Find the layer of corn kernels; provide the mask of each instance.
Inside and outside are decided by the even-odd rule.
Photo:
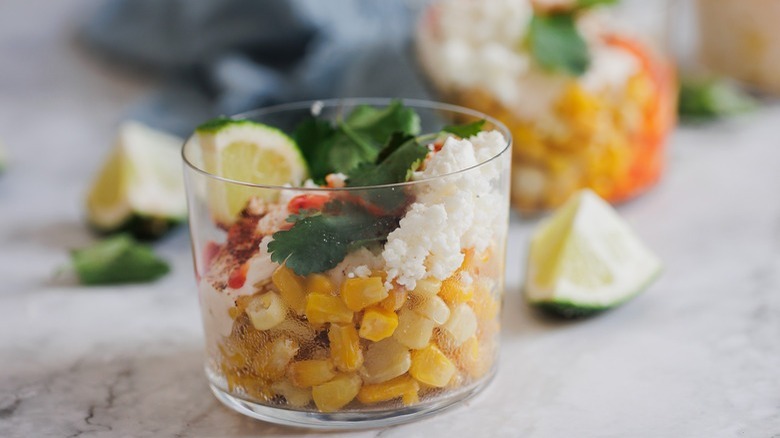
[[[629,79],[622,93],[595,93],[587,91],[575,81],[569,82],[553,109],[554,124],[539,125],[536,121],[522,118],[501,104],[496,97],[483,90],[477,89],[447,93],[446,100],[487,113],[506,124],[513,136],[512,203],[520,212],[532,212],[546,210],[559,206],[573,193],[582,187],[589,187],[606,199],[615,201],[625,199],[654,182],[660,172],[663,149],[663,134],[649,144],[639,144],[644,131],[657,115],[649,113],[657,92],[651,76],[641,71]],[[638,176],[636,171],[637,167],[643,168]]]
[[[443,281],[423,279],[412,292],[401,289],[386,290],[381,271],[367,278],[349,278],[338,286],[322,273],[300,278],[284,266],[277,268],[268,287],[252,295],[239,298],[230,312],[234,320],[232,333],[221,345],[221,370],[229,391],[251,397],[261,403],[330,412],[346,409],[391,408],[416,404],[479,381],[491,371],[497,350],[500,302],[499,258],[487,253],[478,256],[466,251],[465,263],[453,276]]]

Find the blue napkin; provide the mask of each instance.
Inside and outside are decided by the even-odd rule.
[[[84,26],[83,35],[86,44],[110,59],[160,76],[161,88],[129,109],[126,116],[184,136],[204,120],[222,114],[232,114],[271,104],[289,101],[335,97],[429,97],[417,69],[411,46],[411,38],[417,17],[427,0],[108,0]]]

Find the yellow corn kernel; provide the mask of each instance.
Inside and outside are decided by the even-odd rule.
[[[419,383],[408,375],[403,375],[382,383],[369,385],[364,385],[357,394],[357,399],[364,404],[372,404],[392,400],[412,393],[416,394],[419,389]]]
[[[418,391],[411,391],[404,394],[403,394],[402,398],[402,402],[405,406],[409,406],[420,403]]]
[[[313,324],[320,324],[328,322],[335,323],[352,323],[353,312],[345,306],[342,300],[335,296],[320,294],[309,294],[306,298],[305,314],[309,322]]]
[[[471,271],[474,267],[476,262],[478,261],[475,256],[475,249],[468,249],[464,251],[463,250],[464,258],[459,269],[461,271]]]
[[[465,285],[460,279],[460,273],[456,273],[456,274],[446,279],[442,282],[442,286],[439,292],[440,297],[449,304],[455,304],[467,302],[472,298],[474,291],[473,285]]]
[[[384,309],[392,311],[396,311],[402,307],[406,302],[407,298],[407,294],[406,290],[400,289],[394,289],[389,292],[388,297],[381,301],[379,304]]]
[[[310,403],[311,399],[311,390],[299,388],[293,385],[290,381],[284,380],[276,381],[271,384],[271,389],[275,393],[284,397],[289,406],[298,407],[304,407]]]
[[[481,280],[476,282],[475,291],[472,304],[473,309],[479,321],[485,320],[489,320],[497,318],[501,305],[499,301],[493,296],[492,291],[491,281]]]
[[[405,346],[414,349],[422,348],[427,345],[431,337],[434,326],[434,322],[415,312],[407,307],[403,307],[398,313],[399,323],[393,335],[394,339]]]
[[[393,334],[398,325],[398,317],[395,312],[379,307],[370,307],[364,312],[359,332],[360,337],[376,342],[389,337]]]
[[[362,365],[364,360],[359,338],[358,333],[354,326],[350,325],[331,324],[328,333],[328,338],[330,342],[331,358],[336,367],[342,371],[355,371]]]
[[[290,338],[280,337],[273,341],[262,346],[256,355],[251,359],[251,363],[253,371],[257,376],[267,379],[280,379],[284,374],[287,366],[297,353],[299,348],[297,343]]]
[[[248,395],[253,398],[263,400],[271,400],[275,394],[270,387],[270,382],[264,379],[246,375],[236,377],[237,387],[241,388]]]
[[[303,314],[305,306],[305,300],[306,296],[304,286],[304,280],[283,264],[272,273],[272,282],[279,291],[281,296],[285,303],[299,315]]]
[[[421,297],[427,297],[432,296],[438,294],[440,290],[442,285],[442,281],[437,279],[433,277],[430,277],[417,281],[415,288],[411,292],[413,295]]]
[[[317,408],[322,412],[333,412],[338,410],[345,406],[356,397],[360,389],[362,383],[359,376],[352,374],[344,374],[338,376],[329,382],[316,386],[312,387],[312,397]]]
[[[435,387],[445,387],[456,371],[456,367],[448,357],[436,346],[431,344],[422,349],[412,351],[411,354],[412,363],[409,371],[410,375],[420,382]]]
[[[381,301],[388,296],[388,292],[385,288],[381,277],[370,277],[366,278],[349,278],[344,281],[341,290],[341,295],[348,308],[354,311],[359,311],[366,307]]]
[[[246,309],[246,308],[253,297],[253,295],[243,295],[238,297],[235,301],[235,306],[228,309],[228,313],[230,317],[234,320],[240,316]]]
[[[489,370],[492,359],[482,352],[478,341],[476,337],[471,337],[460,346],[454,353],[455,359],[461,369],[462,369],[471,377],[476,379],[484,375]]]
[[[288,317],[274,327],[269,333],[273,335],[287,335],[291,337],[299,343],[304,343],[312,341],[317,336],[317,331],[306,320],[292,317]]]
[[[266,293],[254,296],[246,307],[245,311],[255,329],[260,330],[268,330],[280,324],[286,317],[288,309],[279,295],[272,291]]]
[[[439,297],[434,295],[429,297],[420,299],[411,305],[412,310],[434,322],[436,326],[443,324],[449,319],[451,311],[445,302]]]
[[[392,338],[388,338],[378,342],[370,344],[366,350],[364,363],[360,373],[365,383],[373,384],[383,382],[399,376],[407,372],[411,364],[411,358],[409,349]]]
[[[306,292],[311,293],[317,293],[329,295],[334,293],[336,290],[330,278],[323,274],[312,274],[306,277]]]
[[[474,312],[468,304],[459,304],[452,309],[450,317],[445,324],[442,325],[442,331],[447,335],[449,341],[453,346],[458,347],[469,338],[475,334],[477,329],[477,319]]]
[[[287,371],[287,375],[292,383],[299,388],[306,388],[322,384],[329,381],[335,377],[336,373],[332,365],[329,360],[304,360],[290,364]]]

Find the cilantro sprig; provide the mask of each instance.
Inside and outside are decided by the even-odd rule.
[[[405,107],[400,101],[395,101],[382,110],[369,106],[359,106],[345,119],[333,123],[313,117],[305,121],[296,129],[294,137],[308,163],[313,179],[321,181],[330,173],[339,172],[347,174],[346,185],[357,189],[337,194],[319,210],[304,210],[286,219],[293,224],[290,229],[276,232],[268,246],[272,261],[286,265],[299,275],[323,272],[336,266],[354,249],[386,241],[388,234],[398,227],[401,216],[413,198],[405,186],[358,189],[362,187],[393,184],[409,181],[430,151],[421,141],[427,136],[419,137],[420,119],[413,109]],[[470,124],[446,126],[442,131],[464,137],[469,137],[481,131],[486,121],[482,120]]]
[[[293,136],[303,155],[309,164],[312,179],[320,183],[330,173],[349,173],[360,165],[374,161],[390,136],[397,131],[407,135],[418,135],[420,130],[420,119],[413,109],[405,107],[401,101],[394,101],[383,110],[367,105],[358,106],[345,120],[337,122],[334,127],[330,122],[312,117],[299,125],[295,131]]]
[[[359,204],[350,202],[331,201],[322,211],[308,216],[293,218],[295,225],[289,230],[276,232],[268,246],[273,262],[286,265],[299,275],[307,275],[331,269],[340,263],[352,249],[372,243],[386,240],[388,234],[398,226],[399,217],[395,216],[376,217]]]
[[[577,16],[583,11],[596,6],[616,4],[618,0],[577,0],[571,7],[562,9],[558,8],[547,10],[535,10],[531,20],[526,38],[533,59],[543,68],[549,71],[558,72],[579,76],[585,73],[590,66],[591,58],[587,43],[577,28],[576,23]]]

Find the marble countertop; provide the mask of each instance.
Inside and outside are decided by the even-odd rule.
[[[658,187],[638,200],[619,207],[621,213],[667,264],[664,276],[641,296],[621,308],[589,320],[561,322],[540,317],[526,307],[519,295],[525,247],[535,222],[512,219],[509,248],[508,281],[503,318],[503,347],[498,378],[481,395],[450,411],[416,423],[386,429],[337,434],[354,437],[434,437],[445,436],[502,437],[780,437],[780,134],[780,107],[773,106],[741,119],[678,131],[671,145],[667,175]],[[0,181],[0,437],[189,437],[316,436],[314,431],[284,428],[252,420],[223,408],[209,392],[202,370],[202,336],[186,232],[181,230],[159,245],[159,252],[173,263],[173,273],[153,285],[81,288],[59,280],[53,273],[67,261],[67,249],[89,243],[92,238],[83,225],[80,203],[91,175],[106,153],[124,109],[150,89],[150,82],[100,65],[73,47],[69,37],[73,26],[98,0],[4,0],[0,5],[0,137],[11,157],[11,167]]]

